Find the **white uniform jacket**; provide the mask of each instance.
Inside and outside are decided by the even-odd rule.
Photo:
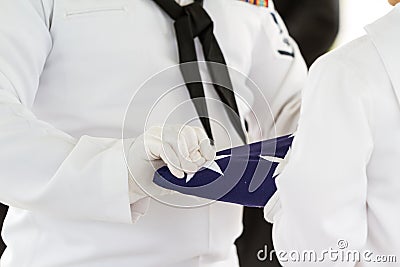
[[[397,5],[392,12],[366,28],[366,35],[323,57],[311,68],[309,79],[304,90],[299,126],[288,165],[277,182],[281,208],[274,217],[274,242],[284,266],[358,266],[398,266],[400,259],[400,108],[400,5]],[[311,262],[307,253],[313,253]],[[306,260],[299,258],[305,255]],[[319,259],[314,262],[315,255]]]
[[[151,200],[145,216],[133,223],[131,217],[147,210],[130,204],[128,193],[128,174],[123,153],[122,128],[124,116],[131,98],[140,85],[155,74],[178,63],[178,53],[172,20],[152,0],[0,0],[0,201],[11,206],[2,234],[8,246],[1,260],[1,267],[175,267],[222,266],[233,267],[238,265],[234,242],[241,232],[241,207],[227,204],[215,204],[193,209],[179,209]],[[283,133],[292,131],[296,125],[300,93],[306,73],[304,63],[296,46],[288,37],[286,30],[272,6],[265,8],[237,0],[206,0],[203,4],[215,22],[215,33],[229,65],[251,78],[260,88],[271,104],[271,108]],[[146,117],[148,110],[140,110],[140,104],[135,119],[129,121],[124,138],[134,138],[143,133],[142,119]],[[231,133],[235,133],[222,108],[210,106],[210,116],[216,117]],[[169,109],[190,98],[186,90],[181,90],[175,103],[165,107],[155,117],[162,120]],[[233,134],[231,145],[215,130],[217,148],[240,144],[239,138]],[[162,96],[166,88],[155,86],[148,91],[149,96]],[[274,130],[270,121],[265,123],[265,138]],[[190,105],[184,113],[196,117],[195,109]],[[184,82],[178,71],[168,78]],[[244,83],[238,90],[252,94]],[[255,96],[251,102],[256,108],[257,100]],[[294,57],[279,52],[285,50]],[[178,119],[173,123],[187,123]],[[213,90],[206,88],[206,92],[212,94]],[[201,47],[197,47],[201,59]],[[180,1],[182,5],[190,1]],[[264,106],[261,111],[269,110]]]

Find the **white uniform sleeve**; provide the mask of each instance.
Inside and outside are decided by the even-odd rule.
[[[359,251],[364,247],[367,236],[367,167],[373,148],[373,142],[371,128],[370,100],[368,86],[347,63],[329,56],[322,59],[311,68],[309,80],[305,88],[299,125],[289,162],[282,174],[276,179],[281,208],[274,218],[274,242],[276,250],[286,252],[295,251],[302,255],[306,251],[314,251],[319,259],[326,259],[318,266],[356,266],[354,262],[339,259],[335,261],[329,259],[330,254],[323,254],[331,248],[340,252],[333,257],[340,256],[343,249]],[[311,262],[302,260],[295,263],[289,255],[282,253],[282,263],[286,266],[313,266]]]
[[[131,215],[128,190],[128,175],[124,157],[122,141],[118,140],[84,136],[77,140],[46,123],[37,119],[30,109],[36,94],[41,74],[52,46],[52,42],[41,0],[0,0],[0,168],[0,201],[10,206],[51,215],[88,220],[96,220],[131,223]]]
[[[307,68],[305,63],[296,43],[291,39],[283,22],[280,17],[271,6],[268,10],[263,12],[263,20],[260,28],[260,32],[253,51],[252,67],[250,72],[249,77],[259,88],[261,92],[254,92],[254,103],[252,108],[259,122],[255,123],[255,118],[247,118],[250,122],[249,136],[253,137],[265,139],[292,133],[296,130],[300,110],[301,94],[307,75]],[[263,100],[263,99],[268,100],[269,108]]]

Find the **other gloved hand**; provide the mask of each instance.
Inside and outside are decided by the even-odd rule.
[[[264,217],[266,221],[273,224],[275,220],[274,219],[276,215],[281,209],[281,205],[279,195],[279,190],[277,190],[267,203],[264,208]],[[274,174],[275,177],[279,175],[283,172],[289,161],[291,153],[291,149],[290,148],[285,157],[279,164]]]

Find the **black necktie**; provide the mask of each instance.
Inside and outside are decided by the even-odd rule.
[[[202,124],[212,143],[214,140],[211,128],[205,96],[198,64],[197,63],[197,57],[194,38],[198,37],[202,45],[203,51],[209,72],[215,89],[224,106],[230,120],[243,142],[246,143],[246,138],[241,124],[239,111],[234,94],[232,84],[223,54],[215,37],[213,31],[213,22],[208,14],[202,7],[202,0],[198,0],[191,4],[186,6],[181,6],[173,0],[153,0],[176,22],[174,23],[179,52],[180,68],[190,96],[193,101]],[[183,63],[196,62],[189,64]]]

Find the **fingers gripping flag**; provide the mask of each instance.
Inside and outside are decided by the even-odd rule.
[[[179,179],[172,175],[167,167],[162,167],[155,173],[153,181],[159,186],[185,194],[215,200],[243,205],[253,207],[264,207],[268,201],[277,190],[275,182],[275,178],[279,173],[279,166],[283,161],[290,148],[293,141],[293,135],[289,135],[281,137],[225,150],[218,152],[215,160],[207,163],[197,172],[190,175],[186,175],[185,179]]]

